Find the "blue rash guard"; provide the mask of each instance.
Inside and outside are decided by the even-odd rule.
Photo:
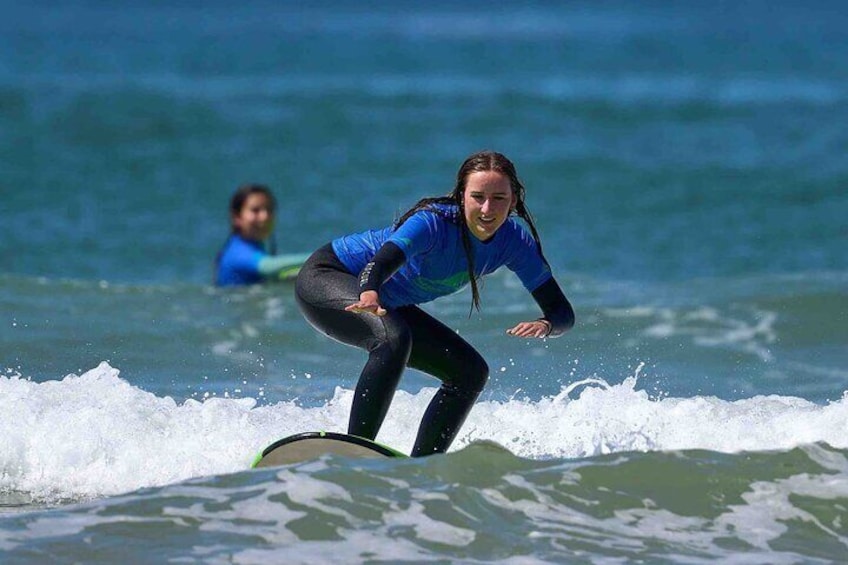
[[[396,273],[379,288],[380,302],[385,308],[425,303],[460,290],[469,283],[466,254],[463,246],[461,232],[465,227],[457,207],[449,205],[435,205],[433,210],[425,209],[415,213],[396,229],[392,227],[344,236],[332,241],[332,247],[341,262],[354,274],[359,274],[384,243],[391,242],[403,251],[407,260]],[[511,217],[496,231],[494,236],[484,243],[471,235],[475,272],[478,277],[492,272],[505,265],[516,274],[530,293],[552,277],[550,268],[542,258],[535,240],[519,222]]]
[[[216,279],[216,284],[220,286],[246,285],[260,283],[265,279],[259,272],[259,262],[269,254],[265,250],[263,243],[247,240],[236,234],[232,234],[223,247],[217,266]]]

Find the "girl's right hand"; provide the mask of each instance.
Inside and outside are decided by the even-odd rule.
[[[379,304],[379,297],[377,292],[372,290],[361,292],[359,301],[350,305],[345,308],[346,311],[358,313],[370,313],[379,316],[383,316],[388,312]]]

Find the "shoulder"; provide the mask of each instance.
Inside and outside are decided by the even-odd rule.
[[[232,253],[232,250],[242,244],[241,238],[236,234],[231,234],[224,243],[221,249],[221,255]]]
[[[458,210],[456,206],[437,204],[420,209],[407,218],[403,223],[395,227],[395,230],[404,232],[417,231],[441,232],[448,226],[457,225]]]
[[[418,254],[428,252],[441,245],[445,241],[452,241],[452,231],[456,232],[455,212],[455,207],[438,204],[428,206],[417,211],[410,216],[401,224],[395,227],[389,239],[403,250],[408,257]]]
[[[226,245],[231,246],[236,246],[249,245],[249,242],[238,234],[234,233],[229,236]]]
[[[232,258],[238,260],[245,256],[255,257],[267,255],[261,242],[256,242],[249,240],[243,238],[237,234],[232,234],[225,244],[222,253],[225,258]]]

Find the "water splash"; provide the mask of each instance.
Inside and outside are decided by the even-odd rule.
[[[5,432],[0,439],[0,492],[26,492],[43,499],[96,497],[182,481],[189,478],[244,470],[259,450],[280,437],[308,430],[344,430],[354,391],[337,386],[331,399],[317,406],[301,406],[294,400],[259,406],[254,398],[211,398],[178,402],[146,392],[120,378],[118,370],[105,363],[79,376],[69,375],[61,380],[38,383],[16,376],[0,376],[0,425]],[[619,384],[611,384],[598,376],[568,383],[556,394],[536,400],[514,397],[504,401],[481,401],[476,404],[451,450],[455,451],[475,442],[490,441],[503,446],[519,457],[539,460],[583,458],[618,452],[702,449],[728,453],[782,449],[821,441],[837,447],[848,447],[844,432],[848,425],[848,397],[824,406],[789,396],[758,396],[731,402],[714,397],[654,398],[637,387],[642,364]],[[435,390],[429,388],[413,393],[398,390],[378,440],[406,452],[410,451],[420,419]]]

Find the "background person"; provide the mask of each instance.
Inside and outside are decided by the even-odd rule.
[[[231,232],[215,259],[215,284],[219,286],[249,285],[271,280],[293,279],[309,254],[294,254],[276,255],[276,247],[272,234],[275,222],[276,200],[268,187],[260,184],[249,184],[239,187],[231,197],[230,208]]]

